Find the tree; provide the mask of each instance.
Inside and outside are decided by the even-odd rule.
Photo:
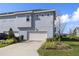
[[[61,16],[57,16],[56,25],[55,23],[56,27],[56,37],[58,37],[58,41],[61,42],[62,35],[67,23],[62,23],[60,17]]]
[[[9,31],[9,38],[14,38],[15,37],[14,32],[12,28],[10,28]]]

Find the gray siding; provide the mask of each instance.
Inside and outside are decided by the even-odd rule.
[[[0,19],[0,32],[7,31],[11,28],[15,31],[18,31],[16,24],[16,17],[11,17],[13,18],[9,17],[4,18],[6,17],[4,17]]]
[[[26,15],[26,14],[22,15],[17,15],[16,18],[16,26],[19,27],[31,27],[31,15],[29,14]],[[27,19],[29,16],[29,21],[27,21]]]
[[[36,14],[30,13],[32,14],[23,14],[12,16],[0,17],[0,32],[8,31],[11,27],[14,31],[17,31],[21,34],[19,35],[24,35],[24,39],[26,39],[27,41],[28,37],[27,32],[30,31],[28,32],[33,31],[39,31],[37,32],[43,31],[47,32],[47,36],[48,38],[52,38],[53,36],[53,14],[49,12],[45,13],[41,12],[43,13]],[[29,21],[25,20],[29,17]],[[50,15],[47,15],[48,14]],[[39,16],[36,16],[37,15]]]
[[[0,33],[4,32],[5,31],[9,31],[10,28],[14,29],[12,30],[14,31],[18,31],[20,35],[24,35],[24,39],[27,40],[27,29],[25,30],[21,30],[17,27],[28,27],[26,28],[31,27],[31,16],[29,16],[29,21],[25,20],[27,19],[27,15],[23,14],[25,15],[18,16],[17,14],[14,18],[14,16],[12,17],[13,16],[9,17],[11,16],[4,17],[0,17]]]
[[[53,14],[52,14],[48,16],[46,12],[46,15],[42,16],[40,15],[38,16],[39,20],[37,18],[35,21],[35,29],[39,31],[47,31],[47,34],[48,38],[52,38],[53,36]],[[43,14],[45,14],[44,12]]]

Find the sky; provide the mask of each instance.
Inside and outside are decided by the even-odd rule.
[[[75,27],[79,27],[79,4],[77,3],[0,3],[0,13],[12,12],[17,11],[31,10],[34,9],[55,9],[57,11],[57,15],[60,16],[61,22],[61,23],[66,24],[64,29],[64,33],[69,33],[71,29],[72,31]],[[64,26],[64,25],[63,24],[63,26]]]
[[[57,14],[63,14],[67,13],[70,14],[75,10],[76,10],[79,5],[79,4],[75,3],[77,4],[71,3],[72,4],[64,3],[60,4],[62,3],[0,3],[0,13],[8,12],[19,11],[27,10],[36,9],[57,9],[55,10],[59,13]]]

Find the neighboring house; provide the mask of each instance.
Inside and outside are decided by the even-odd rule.
[[[73,35],[79,36],[79,27],[76,27],[73,32]]]
[[[0,32],[6,32],[11,28],[12,28],[14,32],[19,33],[19,35],[23,35],[25,40],[29,40],[27,39],[32,40],[39,40],[47,38],[53,38],[55,33],[54,29],[55,25],[54,26],[54,21],[56,18],[55,17],[56,13],[55,15],[55,10],[51,10],[53,9],[49,10],[45,9],[47,10],[34,10],[20,11],[16,12],[4,13],[0,14]]]

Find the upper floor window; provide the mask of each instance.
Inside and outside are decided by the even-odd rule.
[[[47,16],[51,15],[49,14],[48,12]]]
[[[40,14],[43,16],[44,16],[44,14]]]
[[[36,14],[36,18],[37,17],[40,15]]]
[[[48,16],[52,15],[52,13],[47,13],[47,17]]]
[[[26,21],[29,21],[31,19],[27,18]]]

